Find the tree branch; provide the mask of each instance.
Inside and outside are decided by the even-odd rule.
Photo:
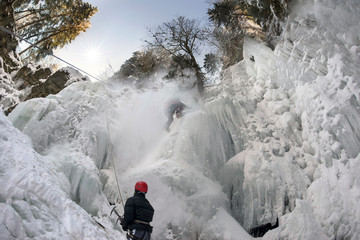
[[[38,44],[47,40],[54,36],[71,29],[67,28],[69,29],[64,29],[60,31],[54,33],[46,37],[31,45],[19,53],[19,55],[21,55],[25,52],[29,50],[31,48],[38,45]]]
[[[28,23],[19,27],[18,26],[18,30],[21,30],[31,25],[47,20],[52,19],[54,19],[58,17],[66,16],[68,14],[58,14],[60,15],[51,16],[39,19],[35,21],[31,22]]]

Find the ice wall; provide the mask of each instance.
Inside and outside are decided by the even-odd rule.
[[[239,230],[244,236],[249,237],[243,229],[229,214],[229,202],[217,180],[225,163],[235,152],[229,132],[220,127],[214,115],[202,110],[201,104],[197,103],[192,92],[183,92],[178,89],[174,92],[172,87],[154,90],[138,91],[122,87],[114,87],[111,91],[106,85],[89,83],[77,83],[71,85],[56,95],[41,99],[34,99],[21,104],[8,117],[18,129],[30,136],[35,150],[44,156],[63,177],[66,181],[70,198],[89,213],[108,223],[108,201],[120,204],[118,210],[122,212],[111,160],[114,160],[124,201],[133,194],[133,184],[139,180],[146,180],[150,187],[148,198],[156,210],[153,235],[155,239],[169,238],[169,230],[173,236],[185,239],[194,239],[201,236],[204,240],[224,236],[228,239],[236,239]],[[189,106],[183,118],[175,120],[169,134],[163,129],[166,118],[164,111],[166,101],[176,95]],[[214,218],[218,218],[231,226],[218,230]],[[167,211],[170,206],[173,211]]]
[[[358,1],[352,0],[343,3],[338,1],[304,1],[304,5],[296,6],[295,11],[291,16],[282,40],[276,48],[275,53],[277,70],[274,79],[279,86],[295,87],[297,92],[294,96],[296,104],[296,112],[309,127],[316,129],[312,132],[327,132],[329,136],[308,136],[314,138],[321,138],[333,147],[319,158],[331,165],[331,158],[340,158],[340,148],[344,150],[347,155],[352,158],[356,157],[360,151],[360,127],[359,123],[360,111],[359,97],[360,71],[358,67],[360,63],[359,36],[359,12]],[[321,148],[325,148],[324,144]]]
[[[34,149],[41,154],[49,166],[56,172],[60,173],[61,180],[60,188],[66,189],[66,193],[71,201],[78,204],[86,213],[88,217],[95,216],[102,219],[102,224],[108,227],[107,231],[115,231],[114,237],[120,234],[114,227],[109,218],[110,208],[108,200],[103,192],[103,180],[113,177],[113,170],[104,175],[101,170],[110,168],[109,153],[110,146],[107,124],[111,120],[106,117],[109,113],[106,108],[116,94],[123,95],[121,91],[111,95],[109,90],[105,89],[103,84],[81,83],[71,85],[58,94],[50,96],[44,99],[35,99],[19,104],[8,117],[16,127],[31,138]],[[100,227],[90,218],[96,228]],[[115,188],[110,192],[110,196],[117,189]]]
[[[171,230],[174,234],[182,239],[195,239],[200,237],[200,239],[236,239],[239,233],[243,231],[243,238],[248,239],[249,237],[238,223],[234,224],[234,219],[228,214],[223,214],[229,210],[229,203],[227,198],[217,180],[226,161],[233,152],[231,140],[228,134],[221,128],[213,117],[205,112],[201,111],[197,111],[192,113],[187,113],[184,117],[173,124],[170,133],[161,144],[160,150],[154,158],[144,163],[153,165],[152,169],[144,169],[142,173],[148,180],[156,193],[160,193],[167,189],[173,192],[178,200],[178,197],[185,205],[182,210],[177,208],[177,202],[180,200],[166,201],[165,210],[163,205],[158,205],[165,201],[158,198],[152,200],[160,213],[155,218],[163,224],[156,225],[155,231],[159,231],[171,222]],[[175,209],[174,214],[167,214],[162,211],[168,211],[168,208]],[[156,179],[162,182],[160,189],[156,188],[158,184],[153,180]],[[228,222],[233,224],[227,227]],[[220,229],[219,226],[226,226]],[[154,224],[158,224],[155,220]]]
[[[31,141],[27,136],[16,130],[1,112],[0,115],[0,182],[1,186],[0,193],[0,239],[57,239],[61,238],[66,239],[126,239],[116,231],[108,229],[108,233],[98,226],[88,213],[70,198],[73,183],[70,182],[65,174],[58,167],[60,159],[40,155],[33,149]],[[89,184],[93,182],[88,181]]]
[[[150,186],[148,197],[156,210],[154,218],[154,239],[161,239],[215,239],[219,238],[236,239],[241,231],[245,240],[250,238],[240,225],[229,215],[229,202],[217,180],[225,163],[234,153],[233,144],[228,132],[219,126],[218,122],[214,116],[201,109],[201,105],[185,93],[177,93],[180,99],[189,106],[183,118],[175,120],[170,129],[170,133],[163,131],[162,127],[166,120],[162,111],[162,106],[160,112],[149,105],[144,109],[149,108],[152,115],[160,114],[161,137],[152,139],[151,148],[147,149],[146,131],[139,131],[139,124],[131,135],[131,126],[125,130],[118,129],[114,133],[120,146],[124,139],[138,146],[137,151],[133,151],[132,147],[124,149],[128,153],[120,152],[114,154],[122,159],[119,162],[120,182],[126,196],[130,196],[133,191],[133,183],[139,179],[144,179]],[[153,102],[163,101],[163,90],[158,90],[156,96],[150,93]],[[151,115],[145,114],[147,121],[151,121]],[[219,230],[220,221],[223,227]],[[165,97],[169,97],[165,90]],[[160,104],[155,104],[158,109]],[[126,122],[125,118],[120,123]],[[146,147],[140,147],[140,143]],[[228,222],[232,225],[226,226]],[[136,101],[132,101],[137,106]],[[142,122],[144,120],[134,120]],[[140,98],[144,98],[143,94]]]
[[[272,83],[262,76],[257,76],[254,64],[250,61],[245,61],[229,69],[224,74],[225,78],[222,84],[221,98],[217,93],[220,87],[209,90],[210,100],[206,104],[206,108],[217,120],[219,124],[229,136],[234,147],[232,158],[222,167],[220,176],[218,179],[222,184],[225,192],[229,198],[231,213],[242,225],[247,230],[268,223],[275,223],[277,218],[293,210],[297,198],[303,198],[309,185],[313,170],[312,166],[306,166],[303,160],[312,156],[301,156],[302,139],[299,132],[301,129],[296,115],[290,111],[290,100],[286,91],[276,88]],[[262,44],[247,40],[248,51],[257,51],[252,53],[261,66],[267,66],[266,62],[272,58],[272,51]],[[217,97],[212,97],[215,93]]]
[[[356,1],[341,2],[337,1],[303,1],[300,6],[295,6],[287,24],[287,28],[274,52],[260,43],[247,39],[244,46],[244,61],[226,70],[222,84],[208,91],[208,101],[205,108],[215,116],[220,125],[231,137],[236,155],[225,163],[220,180],[229,199],[233,216],[247,229],[269,223],[275,223],[276,218],[280,218],[280,230],[268,234],[264,239],[276,239],[284,237],[288,239],[314,239],[309,232],[316,232],[319,227],[324,231],[318,237],[335,239],[342,238],[357,239],[359,232],[356,201],[359,192],[356,186],[356,177],[349,172],[349,168],[358,168],[355,163],[360,151],[359,136],[360,125],[359,106],[359,56],[359,9]],[[293,217],[304,217],[315,227],[307,229],[300,222],[291,227]],[[340,193],[330,199],[329,194],[334,191]],[[344,222],[352,222],[351,226],[345,227]],[[322,186],[328,190],[319,191]],[[332,209],[332,214],[325,209]],[[346,191],[351,193],[345,197]],[[351,207],[355,212],[348,211]],[[253,56],[255,61],[249,59]]]

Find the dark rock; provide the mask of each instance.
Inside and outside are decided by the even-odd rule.
[[[13,78],[8,81],[3,83],[4,86],[9,88],[8,92],[14,91],[16,92],[8,95],[18,96],[17,101],[13,101],[13,103],[7,103],[12,99],[3,99],[0,95],[0,106],[2,106],[4,110],[7,116],[16,106],[20,102],[28,100],[34,98],[44,98],[51,94],[56,94],[72,83],[80,81],[88,81],[88,78],[82,75],[77,71],[71,68],[64,68],[59,70],[51,75],[51,70],[48,68],[33,68],[26,66],[20,69]]]
[[[56,72],[50,76],[49,76],[45,82],[39,82],[31,89],[31,93],[26,97],[24,101],[34,98],[45,97],[51,94],[56,94],[66,87],[67,82],[69,81],[71,76],[69,72],[65,69],[61,69]],[[84,78],[78,78],[78,81],[82,81],[86,80],[85,76]]]
[[[18,103],[14,105],[5,110],[4,113],[7,117],[12,111],[18,104]]]
[[[38,80],[42,79],[46,79],[51,75],[52,71],[48,68],[38,68],[35,70],[28,66],[24,66],[19,70],[13,78],[13,81],[16,83],[18,90],[22,90],[30,86],[34,86],[39,84],[42,83]]]

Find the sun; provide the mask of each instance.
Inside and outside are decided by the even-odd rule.
[[[96,61],[100,59],[102,55],[101,50],[99,47],[89,47],[85,52],[85,56],[87,61],[92,61],[90,62]]]
[[[102,61],[100,60],[104,57],[104,53],[101,42],[97,44],[93,43],[89,43],[84,45],[83,44],[82,51],[83,59],[85,62],[92,63]]]

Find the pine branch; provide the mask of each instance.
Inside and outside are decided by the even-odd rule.
[[[17,21],[18,21],[24,18],[34,14],[39,13],[46,11],[47,11],[51,10],[46,8],[44,9],[31,9],[18,12],[15,12],[15,15],[17,15],[21,13],[31,12],[29,14],[22,16],[14,20]]]
[[[60,31],[54,33],[46,37],[31,45],[19,53],[19,55],[21,55],[27,51],[31,48],[38,45],[39,44],[59,34],[68,30],[71,30],[68,28],[66,29],[64,29]],[[41,47],[40,49],[42,50]]]
[[[39,19],[35,21],[27,23],[28,24],[23,25],[18,27],[18,30],[21,30],[29,26],[33,25],[37,23],[42,22],[46,20],[53,19],[64,16],[68,15],[66,14],[58,14],[60,15],[51,16]]]

